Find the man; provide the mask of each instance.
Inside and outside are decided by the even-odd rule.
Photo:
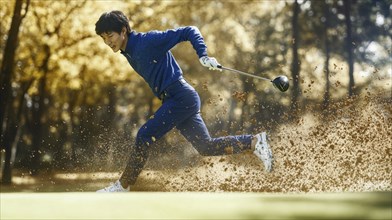
[[[170,50],[175,45],[184,41],[189,41],[198,55],[200,63],[211,70],[221,70],[217,59],[207,56],[207,49],[200,31],[195,27],[191,26],[163,31],[152,31],[145,33],[138,33],[130,29],[128,18],[120,11],[110,11],[102,14],[96,24],[96,33],[102,37],[104,41],[115,53],[120,51],[135,71],[147,82],[155,96],[162,100],[162,105],[155,113],[139,130],[135,142],[135,152],[130,157],[126,167],[120,178],[113,184],[96,192],[124,192],[129,191],[131,186],[135,183],[147,160],[150,146],[173,128],[176,127],[181,133],[196,149],[202,155],[210,156],[227,154],[227,148],[230,147],[233,153],[239,153],[245,150],[253,150],[254,154],[264,163],[266,171],[271,172],[273,160],[272,152],[267,142],[267,136],[265,132],[255,135],[242,135],[211,138],[207,128],[200,114],[200,98],[194,88],[185,81],[182,75],[182,71]]]

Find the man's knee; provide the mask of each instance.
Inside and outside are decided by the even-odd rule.
[[[140,129],[137,134],[136,139],[136,146],[138,147],[142,147],[146,148],[150,146],[155,140],[155,137],[147,133],[144,129]]]
[[[200,138],[194,138],[194,139],[190,141],[193,147],[197,150],[200,155],[205,156],[210,156],[212,151],[211,148],[215,147],[213,142],[211,138],[202,138],[198,137]]]

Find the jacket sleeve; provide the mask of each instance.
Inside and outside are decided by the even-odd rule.
[[[190,41],[200,59],[200,57],[207,56],[207,47],[201,34],[198,28],[194,26],[189,26],[185,27],[181,27],[176,29],[171,29],[164,31],[152,31],[148,32],[145,36],[149,47],[157,52],[165,53],[175,46],[177,44],[184,41]]]

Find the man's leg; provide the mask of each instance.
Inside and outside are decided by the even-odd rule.
[[[130,156],[128,162],[124,171],[120,179],[120,181],[123,187],[128,187],[128,185],[133,185],[143,168],[148,158],[150,145],[162,137],[174,127],[178,124],[190,117],[190,115],[194,114],[195,109],[190,108],[186,108],[187,104],[174,99],[170,99],[165,102],[162,105],[157,111],[139,130],[136,138],[135,145],[135,149]]]
[[[255,135],[246,135],[228,136],[215,138],[211,138],[208,132],[208,130],[199,113],[193,116],[177,126],[177,127],[186,138],[188,139],[201,155],[208,156],[212,156],[236,153],[239,153],[245,150],[252,150],[255,155],[262,161],[267,172],[271,172],[273,165],[273,157],[271,149],[267,141],[267,136],[265,132]]]
[[[192,144],[201,155],[210,156],[222,155],[234,153],[239,153],[245,150],[250,150],[252,141],[253,135],[246,135],[228,136],[215,138],[211,138],[207,128],[199,112],[192,116],[180,124],[176,126],[187,140]]]

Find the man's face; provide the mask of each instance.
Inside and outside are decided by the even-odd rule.
[[[120,34],[116,32],[107,32],[100,35],[103,39],[106,45],[107,45],[115,52],[119,51],[120,49],[125,50],[126,44],[126,39],[127,37],[125,33],[123,32],[120,33]]]

